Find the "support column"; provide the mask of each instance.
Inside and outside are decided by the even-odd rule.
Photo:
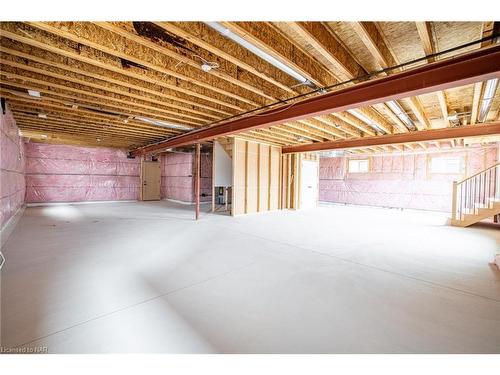
[[[200,203],[200,171],[201,167],[200,152],[201,146],[198,142],[196,145],[195,166],[196,164],[195,183],[195,217],[197,221],[199,219]]]

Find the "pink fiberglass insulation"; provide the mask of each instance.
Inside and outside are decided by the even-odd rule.
[[[26,201],[31,203],[38,202],[64,202],[97,201],[133,200],[139,199],[140,180],[140,159],[128,159],[124,150],[110,148],[86,147],[37,143],[26,143]]]
[[[342,157],[320,157],[320,201],[340,203],[402,208],[420,209],[440,211],[451,211],[452,182],[473,174],[495,163],[497,158],[497,146],[485,148],[472,148],[466,151],[462,151],[430,154],[385,155]],[[430,172],[430,161],[432,157],[459,157],[465,166],[465,171],[461,174],[435,174]],[[351,173],[347,171],[348,160],[370,158],[371,165],[369,173]]]
[[[212,153],[204,153],[200,155],[200,162],[201,166],[200,175],[200,201],[211,201],[212,191]]]
[[[172,199],[187,202],[194,202],[194,187],[195,153],[169,153],[161,155],[161,199]],[[200,156],[201,169],[200,174],[200,201],[207,201],[211,200],[212,170],[212,163],[211,154],[203,153]]]
[[[15,121],[8,107],[5,114],[0,113],[0,227],[3,228],[8,221],[23,205],[25,201],[25,178],[24,174],[25,168],[25,155],[24,144],[21,138]]]
[[[172,199],[187,202],[193,202],[193,153],[169,153],[161,155],[161,199]]]

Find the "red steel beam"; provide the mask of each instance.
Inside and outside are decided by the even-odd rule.
[[[360,83],[349,87],[263,112],[253,116],[237,119],[191,132],[154,144],[139,148],[131,152],[133,156],[153,152],[167,148],[187,145],[258,128],[265,128],[281,123],[355,108],[451,88],[500,77],[500,44],[444,60],[441,60],[396,74]]]
[[[396,144],[437,140],[460,138],[476,136],[496,135],[500,133],[500,122],[493,122],[495,123],[464,126],[463,127],[447,128],[428,130],[380,136],[357,138],[345,140],[321,142],[282,148],[282,153],[291,153],[308,152],[338,149],[345,149]]]

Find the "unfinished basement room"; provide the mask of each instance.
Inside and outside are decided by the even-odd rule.
[[[1,353],[46,353],[381,354],[500,354],[500,22],[450,21],[101,21],[9,21],[0,23],[1,147]]]

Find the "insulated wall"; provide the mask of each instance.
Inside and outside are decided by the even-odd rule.
[[[166,154],[162,154],[160,159],[161,165],[161,199],[170,199],[187,202],[193,202],[193,153],[168,153]]]
[[[10,110],[6,109],[6,113],[0,112],[0,179],[1,183],[0,188],[0,228],[2,228],[24,203],[25,199],[25,155],[24,146],[14,119]]]
[[[195,157],[194,152],[173,152],[171,153],[162,154],[160,159],[161,165],[161,199],[171,199],[186,202],[194,202],[194,185]],[[201,167],[200,174],[200,201],[210,201],[212,192],[212,157],[211,153],[201,153],[200,158]]]
[[[110,148],[86,147],[37,143],[26,143],[26,201],[31,203],[42,202],[65,202],[135,200],[139,199],[140,187],[140,159],[128,159],[124,150]]]
[[[497,146],[484,148],[471,148],[467,150],[425,154],[356,156],[357,157],[320,157],[320,201],[388,207],[433,210],[447,212],[451,210],[452,182],[459,180],[478,172],[495,163],[497,159]],[[463,162],[463,172],[458,174],[440,174],[432,173],[430,164],[433,157],[457,157]],[[370,170],[366,173],[348,173],[348,160],[367,158],[370,162]]]

